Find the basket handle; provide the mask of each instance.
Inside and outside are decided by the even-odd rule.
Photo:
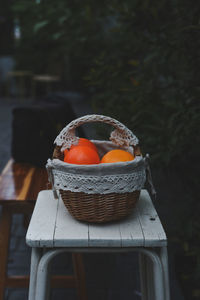
[[[91,114],[93,115],[86,115],[82,117],[76,119],[71,122],[65,127],[62,130],[56,138],[54,142],[57,146],[62,146],[61,151],[62,151],[67,148],[68,148],[73,144],[79,143],[78,142],[78,137],[76,137],[75,133],[75,129],[81,125],[82,125],[89,122],[99,122],[106,123],[115,127],[115,130],[111,132],[110,139],[113,143],[119,146],[136,146],[139,142],[139,141],[135,135],[124,125],[118,121],[112,118],[107,116],[101,115]]]

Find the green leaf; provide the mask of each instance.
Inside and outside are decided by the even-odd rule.
[[[64,16],[63,16],[58,19],[58,22],[61,26],[68,18],[68,16],[66,15]]]
[[[46,26],[49,22],[47,20],[43,20],[45,21],[42,21],[38,23],[36,23],[33,29],[33,32],[36,33],[42,28]]]
[[[52,35],[52,39],[55,40],[59,39],[63,34],[62,32],[57,32],[59,33],[56,33]]]

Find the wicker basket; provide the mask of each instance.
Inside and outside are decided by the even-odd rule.
[[[140,155],[138,144],[138,140],[129,129],[119,122],[111,118],[97,115],[90,115],[79,118],[73,121],[63,129],[55,141],[56,145],[53,155],[53,160],[48,160],[47,167],[49,175],[49,179],[54,189],[58,189],[65,206],[71,214],[76,220],[97,223],[103,223],[121,219],[130,214],[133,210],[139,198],[141,188],[136,190],[129,191],[126,186],[125,192],[121,191],[115,192],[104,191],[104,193],[100,193],[94,189],[91,193],[88,188],[86,192],[71,190],[68,184],[68,180],[66,179],[64,184],[60,184],[56,179],[56,175],[59,171],[55,165],[51,162],[58,160],[62,162],[64,157],[63,154],[64,149],[69,148],[73,144],[77,143],[78,139],[75,135],[75,128],[85,123],[98,121],[107,123],[114,126],[116,129],[112,132],[111,137],[113,144],[126,149],[131,147],[136,157]],[[70,165],[75,181],[79,174],[79,168],[82,173],[82,176],[84,176],[83,166],[74,165]],[[145,164],[141,155],[140,173],[143,177],[140,181],[144,185],[145,177]],[[111,168],[110,164],[104,164],[102,172],[103,176],[107,174],[107,169]],[[87,168],[91,170],[94,166],[89,165],[84,167],[87,172]],[[124,166],[128,163],[119,163],[122,171]],[[96,170],[103,167],[100,167],[100,165],[95,165]],[[69,168],[67,172],[69,174]]]

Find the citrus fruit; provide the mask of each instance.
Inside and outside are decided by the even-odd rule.
[[[119,162],[130,161],[134,159],[134,156],[130,153],[124,150],[119,149],[115,149],[108,152],[102,157],[101,162],[102,163],[112,163]]]
[[[79,138],[78,144],[77,145],[82,146],[86,146],[90,147],[96,151],[97,152],[98,152],[96,147],[94,143],[89,140],[85,138]],[[70,146],[72,147],[77,146],[75,145]]]
[[[90,147],[96,151],[98,154],[98,151],[94,143],[89,140],[85,138],[79,138],[78,143],[79,144],[73,145],[69,148],[71,149],[77,146],[86,146]],[[64,156],[68,153],[68,149],[65,149],[64,152]]]
[[[73,164],[96,164],[100,163],[100,159],[98,154],[95,150],[90,147],[77,145],[77,146],[71,148],[66,154],[64,158],[64,162],[70,163]]]
[[[67,154],[69,150],[67,149],[65,149],[64,152],[64,156],[66,156],[66,154]]]
[[[90,147],[98,153],[98,151],[94,143],[89,140],[85,138],[79,138],[78,143],[77,145],[72,145],[70,149],[77,146],[85,146]]]

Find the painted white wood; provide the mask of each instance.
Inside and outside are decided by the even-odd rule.
[[[119,227],[119,223],[117,222],[113,222],[115,223],[99,224],[90,224],[89,227],[89,247],[109,247],[107,248],[114,247],[121,247],[121,237]]]
[[[143,282],[144,299],[170,300],[169,289],[167,251],[166,245],[167,239],[161,223],[147,191],[143,190],[135,210],[132,215],[123,220],[106,224],[89,224],[77,221],[71,216],[63,204],[62,199],[54,200],[52,190],[39,192],[36,204],[26,236],[26,241],[29,246],[33,247],[50,247],[46,254],[44,253],[38,266],[39,258],[33,255],[32,261],[31,274],[32,279],[31,282],[32,287],[29,295],[29,300],[34,300],[35,290],[36,270],[40,278],[37,278],[37,289],[36,298],[40,300],[46,298],[46,290],[48,283],[48,262],[58,251],[66,251],[74,249],[74,251],[93,251],[100,252],[107,249],[113,251],[135,251],[137,246],[137,251],[142,254],[140,265],[142,269],[141,275]],[[150,248],[146,249],[143,247],[157,247],[156,251],[150,251]],[[152,259],[150,264],[149,259],[144,257],[145,253]],[[153,290],[153,281],[155,289]],[[57,250],[53,250],[56,246]]]
[[[62,199],[56,200],[54,199],[52,191],[48,190],[39,193],[35,208],[31,220],[27,234],[26,239],[28,245],[34,247],[109,247],[119,247],[162,246],[166,245],[166,236],[155,209],[147,192],[143,190],[135,210],[133,211],[132,215],[120,221],[104,224],[89,224],[75,220],[69,213],[63,204]]]
[[[149,264],[149,260],[146,260],[146,270],[147,280],[145,280],[147,284],[147,292],[146,297],[148,293],[148,295],[147,299],[152,300],[167,300],[165,299],[165,295],[164,276],[164,269],[163,269],[161,260],[159,255],[155,250],[148,248],[138,248],[139,252],[144,254],[151,260],[151,264]],[[153,277],[153,285],[151,281],[151,280]],[[154,293],[152,289],[152,288],[154,285]]]
[[[162,272],[161,272],[159,264],[158,264],[154,262],[153,265],[152,269],[154,274],[153,276],[154,282],[154,297],[152,297],[152,285],[151,280],[152,276],[151,270],[148,271],[149,276],[147,277],[151,277],[148,279],[150,279],[148,284],[149,286],[149,288],[148,288],[151,294],[151,298],[149,299],[161,300],[165,300],[165,294],[164,277],[164,273],[162,268]],[[161,261],[160,264],[162,267]]]
[[[139,217],[137,209],[134,209],[132,214],[128,217],[121,221],[120,220],[119,227],[121,238],[121,246],[124,247],[137,247],[144,246],[144,237],[142,229],[140,224]]]
[[[164,275],[164,279],[165,295],[165,300],[170,300],[170,289],[169,278],[168,261],[168,256],[167,247],[166,246],[159,249],[160,254],[160,258],[162,263]]]
[[[45,252],[42,257],[38,266],[37,274],[36,291],[35,296],[35,300],[47,300],[51,299],[47,296],[49,296],[50,285],[49,287],[50,281],[49,283],[50,271],[50,264],[49,254],[51,254],[51,249],[49,252]]]
[[[56,222],[54,237],[54,247],[88,247],[88,224],[86,223],[80,222],[75,219],[70,215],[63,202],[61,198],[59,198],[58,203],[59,203],[58,208],[58,212]]]
[[[134,209],[133,213],[128,217],[122,220],[115,222],[104,224],[95,225],[93,224],[89,225],[89,246],[94,247],[137,247],[144,246],[145,243],[143,231],[140,223],[138,209]]]
[[[34,210],[29,226],[26,236],[26,242],[29,246],[34,247],[53,247],[53,238],[57,212],[58,206],[58,200],[54,200],[53,193],[50,189],[45,191],[41,191],[38,195],[38,196]]]
[[[89,246],[92,247],[129,247],[144,246],[144,239],[142,230],[140,224],[138,220],[138,215],[135,210],[130,216],[122,220],[114,222],[103,224],[89,224]]]
[[[62,199],[56,200],[54,199],[52,191],[48,190],[39,193],[35,208],[31,220],[27,234],[26,239],[28,245],[34,247],[117,247],[164,246],[167,244],[167,239],[159,218],[148,194],[146,190],[142,190],[140,198],[136,207],[131,216],[120,221],[104,224],[89,224],[75,220],[69,213],[63,204]]]
[[[31,259],[30,276],[29,289],[28,300],[35,300],[36,286],[37,276],[37,272],[39,261],[42,255],[42,249],[40,248],[32,248]]]
[[[37,268],[37,278],[36,287],[35,300],[48,300],[51,298],[48,298],[49,294],[49,290],[50,286],[49,287],[50,281],[49,283],[50,272],[50,268],[52,259],[56,256],[62,253],[67,252],[67,248],[53,249],[51,248],[44,252],[42,258],[41,258]]]
[[[140,198],[138,202],[137,207],[139,215],[139,219],[144,236],[144,246],[147,247],[159,247],[167,245],[167,238],[159,218],[148,193],[146,190],[142,190],[141,193]]]

